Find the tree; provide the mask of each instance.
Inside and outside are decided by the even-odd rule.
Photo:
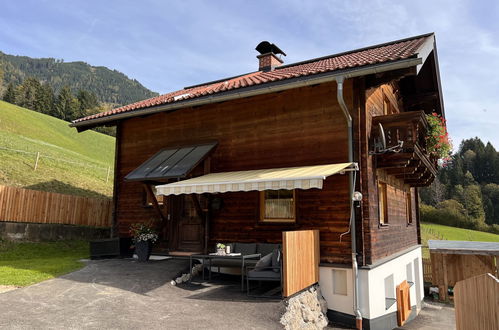
[[[482,154],[478,157],[476,166],[478,169],[479,176],[477,178],[478,183],[499,183],[499,157],[497,152],[490,142],[488,142]]]
[[[54,93],[52,87],[48,84],[42,84],[37,92],[35,106],[35,110],[42,113],[49,114],[54,113],[54,106],[55,98]]]
[[[77,98],[79,103],[79,107],[77,115],[77,117],[81,117],[85,116],[89,112],[98,107],[99,103],[95,94],[86,90],[79,89],[77,93]]]
[[[72,95],[71,90],[68,86],[64,86],[57,97],[56,102],[54,107],[54,111],[53,116],[64,120],[69,121],[75,118],[78,112],[79,107],[78,100]]]
[[[436,178],[429,187],[426,187],[420,190],[420,196],[422,201],[426,204],[434,206],[441,202],[445,200],[446,196],[446,189],[445,185],[440,182],[439,178]]]
[[[499,184],[488,183],[482,187],[482,192],[484,207],[485,214],[486,220],[485,218],[486,223],[490,225],[497,224],[499,225]]]
[[[18,87],[17,92],[16,104],[23,107],[33,110],[35,110],[36,106],[36,96],[38,91],[40,87],[40,83],[37,79],[32,77],[29,77]]]
[[[459,154],[463,155],[466,151],[471,150],[478,154],[484,151],[485,147],[483,143],[480,138],[476,137],[475,138],[467,139],[462,141],[459,148]]]
[[[13,84],[11,83],[9,83],[5,92],[3,95],[2,99],[6,102],[8,102],[14,104],[16,103],[16,94],[17,96],[16,90]]]
[[[470,185],[466,186],[463,192],[463,204],[467,212],[470,219],[474,224],[474,227],[478,229],[485,224],[485,214],[483,206],[482,197],[481,191],[479,185]]]

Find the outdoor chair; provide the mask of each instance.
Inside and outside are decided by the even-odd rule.
[[[247,266],[246,269],[247,291],[247,295],[255,297],[278,298],[282,298],[282,254],[280,250],[276,248],[272,253],[265,256],[261,258],[259,262],[254,266]],[[262,281],[263,282],[279,282],[279,287],[275,289],[269,291],[262,295],[251,295],[250,292],[251,292],[250,281],[258,281],[260,285]],[[269,293],[273,293],[279,290],[279,296]]]

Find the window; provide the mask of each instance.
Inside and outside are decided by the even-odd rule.
[[[378,182],[378,192],[379,214],[379,223],[383,225],[388,223],[388,219],[387,198],[387,187],[386,183],[382,182]]]
[[[153,201],[152,197],[148,194],[146,189],[144,188],[143,192],[144,196],[143,198],[144,204],[144,206],[153,206]],[[156,195],[156,199],[157,199],[159,205],[163,205],[166,200],[166,197],[163,195]],[[154,186],[151,187],[151,188],[154,194],[156,193],[156,190]]]
[[[387,310],[393,305],[396,303],[395,292],[394,278],[393,274],[384,279],[385,299],[385,310]]]
[[[260,193],[260,221],[265,222],[295,222],[295,190],[268,190]]]
[[[347,294],[347,271],[345,270],[341,270],[333,269],[333,293],[338,295],[342,295],[346,296]]]
[[[412,197],[411,190],[409,190],[406,194],[406,206],[407,218],[407,222],[408,224],[412,224],[413,220],[412,203]]]
[[[409,283],[413,283],[413,275],[412,262],[406,264],[406,272],[407,280]]]

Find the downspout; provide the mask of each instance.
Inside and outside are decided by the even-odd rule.
[[[360,330],[362,327],[362,317],[359,306],[359,294],[358,271],[356,247],[356,235],[355,220],[353,194],[355,189],[354,184],[354,175],[353,171],[349,171],[349,190],[350,212],[350,223],[349,230],[351,234],[351,245],[352,271],[354,287],[353,304],[353,308],[356,319],[356,328]],[[347,123],[348,135],[348,162],[352,163],[354,162],[353,155],[353,129],[352,118],[344,99],[343,90],[344,76],[336,76],[337,88],[337,99]]]

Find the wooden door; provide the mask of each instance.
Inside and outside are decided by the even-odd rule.
[[[169,197],[171,226],[170,235],[170,251],[203,252],[204,244],[204,218],[200,217],[197,211],[193,201],[190,195],[180,195]],[[201,205],[206,201],[199,197]]]

